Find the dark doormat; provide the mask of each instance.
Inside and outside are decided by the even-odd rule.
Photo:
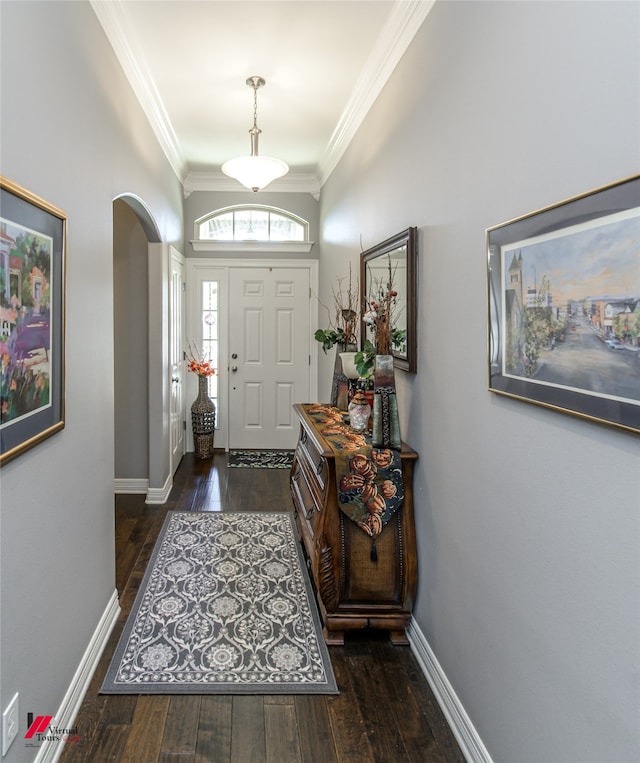
[[[265,468],[290,469],[292,464],[294,455],[293,451],[239,450],[230,450],[228,458],[228,467],[233,468]]]

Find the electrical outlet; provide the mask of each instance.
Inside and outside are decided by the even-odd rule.
[[[2,718],[2,755],[5,756],[9,748],[18,733],[19,723],[19,695],[17,692],[3,713]]]

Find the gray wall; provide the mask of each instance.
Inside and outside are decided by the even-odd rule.
[[[349,149],[323,189],[321,200],[321,295],[327,300],[334,276],[346,273],[345,256],[356,262],[361,238],[366,248],[413,224],[419,227],[419,374],[396,373],[403,436],[420,454],[415,483],[420,573],[415,618],[496,763],[632,763],[640,758],[638,722],[640,449],[637,436],[487,392],[485,228],[637,172],[640,167],[640,6],[634,2],[437,2]],[[328,396],[332,359],[320,356],[320,399]]]
[[[148,240],[138,217],[124,201],[117,199],[114,203],[113,249],[114,325],[114,401],[115,420],[114,465],[116,479],[147,480],[149,475],[148,439],[149,435],[148,406],[149,369],[147,348],[149,339],[148,312]]]
[[[638,440],[622,432],[492,395],[487,391],[484,228],[637,171],[640,165],[638,44],[639,12],[637,3],[438,3],[324,190],[321,208],[321,295],[327,303],[335,276],[344,275],[361,250],[412,224],[420,228],[419,374],[397,374],[404,438],[421,453],[415,482],[421,570],[415,617],[496,763],[601,763],[638,761],[638,510],[640,491]],[[164,240],[184,251],[181,191],[89,7],[84,3],[2,1],[0,172],[68,212],[66,429],[3,468],[0,474],[1,585],[0,708],[19,690],[21,712],[55,713],[114,587],[113,551],[114,399],[112,199],[127,192],[139,196],[150,210]],[[332,361],[320,353],[321,400],[327,398]],[[19,737],[5,760],[11,763],[30,760]]]
[[[137,196],[149,210],[163,239],[182,249],[182,191],[109,46],[93,11],[86,2],[3,2],[0,54],[2,127],[0,149],[1,173],[65,211],[68,216],[66,336],[66,429],[4,466],[0,474],[1,572],[0,705],[3,709],[16,691],[20,693],[20,732],[3,763],[25,763],[36,753],[23,746],[27,712],[54,715],[115,587],[113,522],[114,435],[113,199],[125,193]]]

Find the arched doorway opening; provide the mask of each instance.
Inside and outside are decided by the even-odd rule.
[[[129,493],[148,493],[152,468],[149,438],[150,423],[149,418],[149,287],[148,266],[150,245],[162,242],[154,220],[143,202],[135,195],[125,194],[113,200],[114,358],[114,478],[116,492]]]

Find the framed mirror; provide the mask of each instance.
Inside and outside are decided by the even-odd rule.
[[[417,371],[417,227],[411,227],[363,252],[360,261],[360,291],[362,303],[361,317],[365,315],[372,301],[379,301],[382,293],[386,293],[391,275],[393,290],[397,292],[392,309],[391,329],[396,340],[392,347],[394,366],[413,373]],[[361,319],[361,345],[364,346],[365,338],[374,341],[370,327]]]

